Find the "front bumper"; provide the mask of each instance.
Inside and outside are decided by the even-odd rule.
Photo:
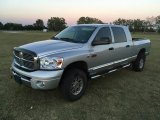
[[[49,71],[44,71],[40,70],[32,72],[26,72],[21,70],[17,68],[12,64],[11,71],[12,76],[14,77],[17,82],[21,84],[21,83],[28,86],[32,87],[34,89],[40,89],[44,90],[57,88],[59,84],[61,77],[63,73],[63,70]]]

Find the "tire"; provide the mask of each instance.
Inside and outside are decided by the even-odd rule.
[[[69,69],[64,73],[61,84],[60,83],[60,88],[62,92],[62,93],[66,99],[70,101],[74,101],[80,99],[83,94],[84,94],[87,87],[87,76],[84,71],[76,68],[71,68]]]
[[[143,53],[139,53],[135,61],[133,62],[132,66],[134,71],[140,72],[143,71],[145,63],[145,61],[146,57],[144,51]]]

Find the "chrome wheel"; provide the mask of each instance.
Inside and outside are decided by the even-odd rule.
[[[84,94],[87,87],[87,77],[86,73],[82,70],[77,68],[71,68],[67,70],[66,71],[63,77],[62,81],[60,85],[61,90],[65,98],[71,101],[74,101],[80,99],[83,95]]]
[[[145,53],[141,53],[143,52],[139,53],[135,61],[134,60],[132,66],[134,71],[139,72],[143,71],[145,63],[145,57],[146,59]]]
[[[78,75],[77,74],[74,78],[74,79],[71,85],[71,93],[74,95],[78,95],[82,90],[84,85],[83,80],[83,78]]]
[[[139,68],[142,69],[144,65],[144,60],[142,59],[140,59],[139,64]]]

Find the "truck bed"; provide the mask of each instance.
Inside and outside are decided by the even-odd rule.
[[[146,38],[132,38],[132,41],[137,41],[144,40]]]

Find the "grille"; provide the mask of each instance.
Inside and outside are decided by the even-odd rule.
[[[37,57],[36,56],[36,54],[31,53],[33,52],[29,52],[26,50],[16,50],[15,48],[14,53],[15,64],[22,68],[29,70],[34,70],[38,69],[38,60],[33,58]]]

